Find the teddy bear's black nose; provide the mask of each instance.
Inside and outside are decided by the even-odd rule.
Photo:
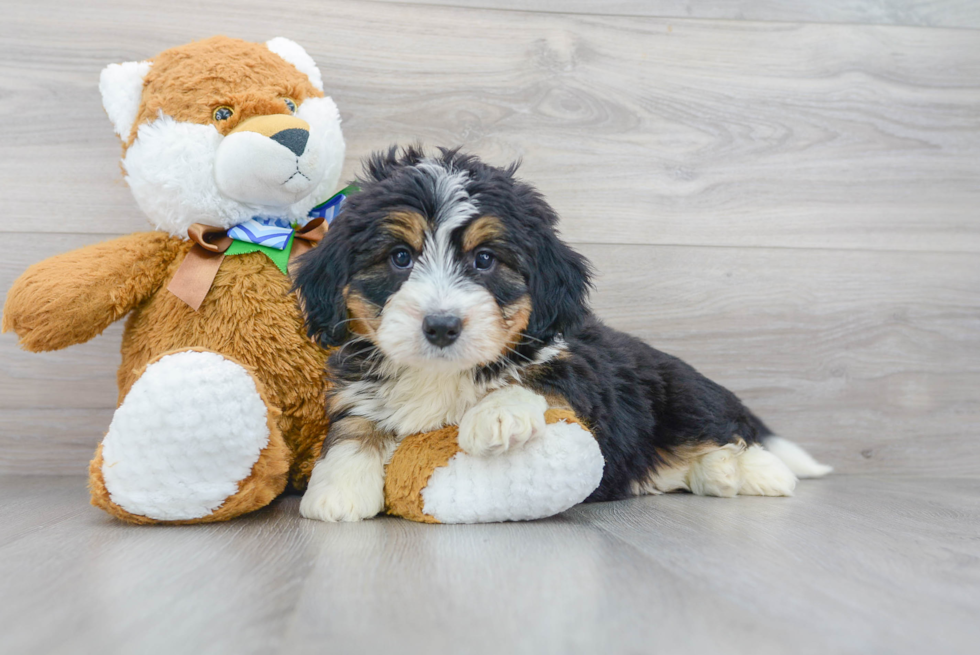
[[[309,131],[299,128],[289,128],[273,134],[270,138],[274,141],[286,147],[297,156],[301,156],[305,149],[309,136]]]

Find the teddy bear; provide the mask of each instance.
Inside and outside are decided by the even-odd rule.
[[[194,523],[227,520],[266,506],[287,489],[304,490],[329,426],[324,401],[330,385],[325,370],[328,354],[308,337],[289,275],[290,262],[315,245],[354,188],[336,192],[346,151],[338,108],[325,93],[320,70],[301,45],[281,37],[260,44],[219,36],[165,50],[151,60],[108,65],[98,82],[105,109],[122,144],[122,170],[136,201],[155,230],[125,236],[57,256],[31,266],[13,285],[3,309],[2,330],[16,332],[23,349],[53,351],[92,339],[114,322],[127,316],[121,349],[118,407],[88,469],[92,504],[129,523]],[[389,513],[424,522],[470,522],[536,518],[557,513],[584,499],[599,483],[603,463],[594,439],[573,414],[551,415],[546,433],[528,448],[488,462],[459,452],[454,426],[406,439],[389,462],[385,504]]]

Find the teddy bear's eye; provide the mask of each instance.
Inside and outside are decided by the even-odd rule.
[[[297,109],[297,105],[292,99],[288,98],[283,98],[284,102],[291,113],[295,113]]]
[[[223,121],[228,119],[234,114],[234,110],[230,107],[226,106],[221,106],[214,109],[212,116],[214,121]]]

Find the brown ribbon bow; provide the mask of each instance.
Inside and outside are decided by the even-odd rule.
[[[194,311],[198,310],[211,287],[218,270],[233,239],[226,234],[228,229],[196,223],[188,227],[188,238],[195,242],[168,285],[168,290],[191,307]],[[324,218],[316,218],[294,232],[292,246],[289,256],[289,261],[313,248],[323,237],[328,229]]]

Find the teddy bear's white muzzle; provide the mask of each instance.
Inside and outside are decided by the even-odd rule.
[[[228,197],[241,202],[273,208],[286,207],[309,195],[322,180],[325,173],[326,156],[321,151],[324,145],[317,135],[306,130],[293,128],[268,136],[252,131],[234,132],[223,138],[217,149],[214,168],[216,184],[220,192]]]

